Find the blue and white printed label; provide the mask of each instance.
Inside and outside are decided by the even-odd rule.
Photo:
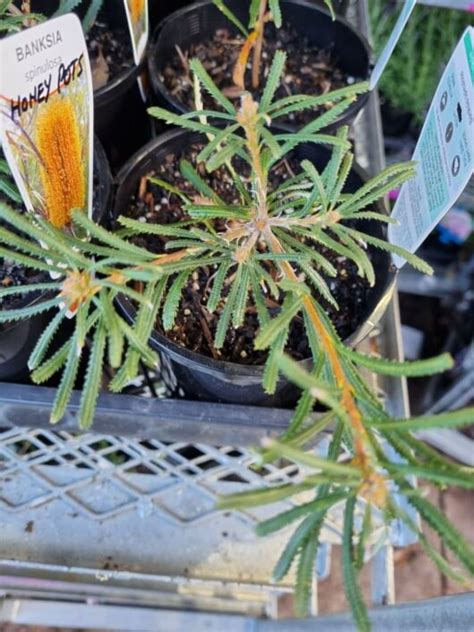
[[[389,226],[389,238],[392,243],[414,252],[457,200],[466,186],[474,170],[474,27],[469,27],[463,35],[452,56],[439,84],[425,122],[413,156],[418,165],[416,177],[403,185],[392,214],[399,224]],[[400,268],[406,261],[402,258],[394,256],[395,265]]]
[[[402,9],[392,32],[387,42],[374,67],[369,84],[369,89],[372,90],[376,87],[389,61],[392,54],[418,0],[406,0],[403,5]]]

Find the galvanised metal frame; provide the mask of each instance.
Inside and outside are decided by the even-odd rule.
[[[293,463],[281,462],[255,470],[255,456],[248,448],[264,437],[277,435],[289,423],[290,411],[105,394],[100,396],[93,433],[77,435],[75,416],[78,400],[74,399],[65,420],[53,429],[47,423],[53,395],[52,389],[0,384],[0,532],[0,620],[53,625],[124,629],[148,629],[144,621],[169,621],[163,629],[199,629],[203,622],[220,630],[258,629],[237,615],[277,618],[279,597],[291,591],[292,575],[276,586],[271,580],[271,571],[289,535],[289,530],[259,541],[253,532],[256,522],[288,507],[290,503],[240,512],[216,511],[216,496],[251,486],[296,481],[305,473]],[[385,604],[394,602],[392,545],[411,544],[414,535],[396,523],[389,530],[380,522],[372,540],[373,604]],[[383,147],[377,99],[374,95],[353,129],[358,162],[370,173],[383,168]],[[394,359],[402,357],[398,305],[395,295],[382,322],[364,344]],[[330,547],[341,540],[341,507],[335,507],[325,523],[314,583],[329,573]],[[380,394],[393,414],[402,418],[408,411],[405,381],[388,378],[378,382]],[[362,31],[367,32],[366,2],[358,1],[349,6],[353,19]],[[322,455],[327,450],[328,436],[322,433],[313,449]],[[172,627],[190,617],[188,627]],[[138,617],[142,616],[141,628],[134,627]],[[317,589],[312,611],[317,613]]]

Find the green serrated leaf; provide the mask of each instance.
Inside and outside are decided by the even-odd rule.
[[[183,289],[189,277],[190,273],[187,269],[176,276],[170,287],[163,307],[162,317],[163,327],[168,332],[174,325],[182,294]]]
[[[203,87],[223,109],[235,117],[236,113],[235,108],[231,102],[220,90],[204,67],[200,60],[195,58],[190,61],[190,69],[198,78]]]
[[[344,516],[344,523],[342,547],[342,561],[344,585],[346,596],[352,612],[356,626],[360,632],[370,632],[371,628],[366,607],[362,596],[355,571],[353,555],[353,544],[354,512],[356,497],[353,496],[347,500]]]
[[[311,513],[329,509],[333,505],[347,497],[346,492],[337,492],[339,493],[330,494],[324,497],[320,497],[310,502],[299,505],[289,510],[279,514],[258,524],[256,528],[257,535],[261,536],[265,536],[284,528],[293,522]]]
[[[95,335],[92,341],[90,353],[84,385],[82,391],[78,416],[80,430],[87,430],[92,426],[97,400],[101,385],[102,367],[104,359],[107,334],[106,328],[104,324],[100,323],[96,329]]]
[[[263,93],[260,101],[259,110],[261,113],[265,113],[268,109],[280,84],[281,77],[285,66],[287,56],[285,52],[277,50],[273,59]],[[278,0],[276,2],[278,5]]]
[[[62,376],[59,386],[57,390],[55,399],[50,416],[50,423],[55,424],[59,422],[64,415],[71,396],[78,373],[81,355],[77,353],[77,338],[75,334],[71,340],[71,344],[68,351],[66,364]]]
[[[261,350],[265,349],[272,345],[272,344],[282,331],[286,330],[293,319],[300,311],[303,303],[301,298],[295,298],[295,300],[285,306],[276,317],[269,321],[260,331],[255,340],[254,345],[256,349]]]
[[[218,9],[240,30],[244,37],[248,37],[248,32],[247,30],[240,21],[235,15],[227,6],[222,0],[213,0],[213,2]]]

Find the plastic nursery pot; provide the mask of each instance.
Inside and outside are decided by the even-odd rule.
[[[41,333],[50,320],[53,312],[50,311],[37,315],[27,320],[14,323],[7,323],[0,325],[0,382],[10,382],[19,383],[28,382],[29,373],[27,363],[29,357]],[[96,138],[94,150],[94,219],[99,223],[108,223],[107,214],[110,208],[112,189],[112,180],[109,165],[103,148]],[[16,307],[20,308],[28,306],[46,299],[48,295],[44,292],[29,294],[27,299],[20,299]]]
[[[226,28],[233,34],[238,34],[238,30],[210,0],[203,0],[170,15],[155,31],[149,47],[148,64],[151,84],[155,101],[159,105],[175,112],[182,113],[188,111],[187,107],[170,94],[160,77],[170,59],[175,56],[177,45],[185,52],[191,45],[210,39],[220,28]],[[333,21],[328,11],[308,0],[280,0],[284,24],[292,26],[299,35],[320,48],[333,50],[337,61],[337,66],[350,76],[363,80],[369,77],[371,51],[367,42],[352,27],[346,20],[340,17]],[[359,96],[335,122],[320,131],[327,133],[353,121],[368,99],[367,93]],[[241,0],[228,0],[227,4],[245,25],[248,20],[248,3]],[[282,129],[293,130],[295,126],[277,123]]]
[[[165,18],[172,13],[180,9],[193,4],[193,0],[160,0],[160,2],[156,1],[150,2],[149,9],[149,16],[151,28],[155,27]],[[347,8],[348,0],[333,0],[333,6],[338,13],[343,14]],[[324,7],[323,0],[308,0],[313,3]]]
[[[168,387],[191,399],[228,403],[282,407],[293,405],[298,394],[293,385],[283,379],[279,382],[275,394],[267,395],[262,388],[263,366],[242,365],[235,363],[215,360],[177,345],[155,329],[151,337],[150,344],[159,353],[163,377]],[[180,130],[173,130],[151,141],[122,168],[116,179],[117,187],[114,206],[114,217],[128,214],[130,201],[136,194],[141,178],[162,163],[167,155],[174,154],[178,155],[191,144],[203,140],[201,135]],[[370,289],[367,301],[362,305],[358,329],[346,340],[347,344],[356,344],[367,335],[381,317],[391,298],[395,283],[394,269],[389,253],[371,249],[370,253],[377,273],[376,286]],[[321,170],[329,160],[330,151],[319,145],[305,145],[296,151],[298,159],[309,159]],[[347,180],[346,191],[356,190],[367,178],[359,167],[354,166]],[[125,297],[117,298],[120,309],[127,321],[132,325],[136,314],[135,306]],[[361,230],[370,230],[377,237],[385,237],[384,227],[380,223],[364,221],[360,223]],[[384,212],[382,206],[379,211]]]
[[[150,124],[145,105],[141,97],[137,82],[138,76],[147,65],[144,61],[137,67],[131,57],[130,66],[121,71],[110,79],[104,86],[94,90],[94,124],[95,132],[103,144],[113,169],[117,168],[150,138]],[[123,1],[119,3],[109,0],[104,5],[99,15],[99,20],[103,20],[112,28],[120,28],[129,33]]]

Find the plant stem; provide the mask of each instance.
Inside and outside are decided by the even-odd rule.
[[[259,86],[259,77],[263,42],[265,18],[267,7],[267,0],[261,0],[260,3],[258,18],[254,29],[257,34],[254,46],[253,54],[252,73],[252,87],[256,90]]]
[[[341,390],[341,401],[351,423],[354,440],[354,464],[360,467],[363,475],[364,481],[359,491],[366,499],[378,506],[384,506],[387,495],[387,491],[383,477],[373,468],[370,447],[370,442],[363,422],[361,413],[354,398],[352,386],[347,379],[331,335],[326,328],[317,311],[312,300],[309,296],[305,296],[303,300],[305,309],[312,324],[319,337],[320,342],[332,368],[337,385]],[[279,241],[273,234],[269,228],[265,232],[266,240],[270,248],[274,253],[281,254],[285,252]],[[280,264],[280,269],[286,278],[294,282],[298,282],[298,278],[291,265],[283,260]]]

